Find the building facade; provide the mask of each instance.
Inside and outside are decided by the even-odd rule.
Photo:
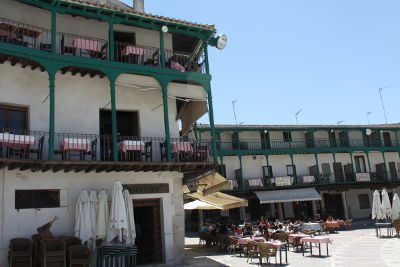
[[[0,266],[6,265],[9,239],[20,237],[29,238],[36,233],[36,229],[56,216],[61,219],[51,228],[54,234],[73,235],[75,203],[81,190],[107,190],[110,196],[113,181],[118,179],[130,190],[138,226],[139,263],[161,262],[171,264],[180,263],[184,252],[184,218],[182,185],[193,173],[197,175],[217,169],[209,152],[216,144],[180,138],[180,131],[187,131],[190,125],[207,112],[213,125],[212,100],[208,59],[208,46],[216,46],[215,27],[143,13],[143,0],[132,7],[115,0],[104,1],[96,0],[2,0],[0,6],[0,253]]]
[[[257,220],[262,216],[278,218],[301,219],[312,218],[316,213],[346,219],[360,219],[370,217],[371,211],[373,190],[387,188],[390,195],[400,190],[400,124],[389,124],[386,125],[216,125],[217,147],[217,156],[221,166],[220,170],[232,183],[231,193],[249,200],[248,208],[230,212],[238,219],[248,219]],[[193,133],[195,137],[202,140],[211,138],[209,125],[198,124],[193,127]],[[302,198],[307,199],[308,190],[312,195],[313,189],[318,192],[320,200],[308,201],[300,201],[303,199],[289,200],[301,192],[307,194]],[[266,196],[269,200],[261,199]]]

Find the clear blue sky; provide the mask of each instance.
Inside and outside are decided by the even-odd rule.
[[[147,12],[204,23],[215,24],[219,33],[226,33],[228,37],[228,46],[222,51],[211,48],[210,59],[216,123],[234,123],[231,100],[238,99],[236,107],[239,122],[259,124],[292,124],[296,123],[294,113],[302,108],[303,112],[299,116],[299,123],[316,124],[334,124],[338,121],[345,120],[345,124],[367,124],[366,111],[372,112],[370,119],[371,123],[385,123],[378,88],[391,85],[382,91],[389,123],[400,122],[399,100],[400,96],[400,1],[346,0],[305,0],[301,1],[285,0],[249,0],[245,1],[209,0],[196,1],[178,0],[145,0],[145,8]],[[208,123],[208,118],[202,118],[201,122]]]

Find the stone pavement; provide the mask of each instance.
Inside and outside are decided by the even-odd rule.
[[[338,233],[329,235],[333,242],[329,247],[329,257],[324,257],[312,256],[308,253],[303,257],[301,251],[297,253],[291,250],[288,254],[288,266],[310,266],[314,267],[337,266],[367,267],[400,266],[400,238],[377,238],[374,229],[363,229],[359,230],[341,231]],[[210,248],[198,247],[198,238],[191,238],[187,237],[185,240],[186,246],[185,255],[185,262],[182,266],[204,266],[208,267],[221,266],[235,266],[239,267],[252,266],[258,266],[256,258],[251,264],[246,262],[247,258],[236,256],[230,256],[225,253],[219,252],[217,248]],[[322,244],[322,255],[326,255],[326,246]],[[318,249],[313,250],[313,254],[318,254]],[[271,259],[271,263],[275,264],[275,259]]]

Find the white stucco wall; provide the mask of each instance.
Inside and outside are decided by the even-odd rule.
[[[29,171],[9,171],[1,170],[0,179],[0,194],[1,205],[0,222],[3,226],[0,231],[1,246],[0,261],[0,266],[5,266],[9,240],[18,237],[30,238],[33,234],[37,233],[36,228],[46,223],[56,216],[60,218],[51,228],[52,233],[56,235],[64,234],[72,236],[74,225],[75,203],[82,189],[99,191],[106,188],[110,200],[114,180],[118,179],[124,184],[137,184],[168,183],[170,193],[160,194],[141,194],[131,195],[132,199],[142,199],[161,198],[163,237],[165,245],[164,251],[166,263],[172,264],[177,263],[182,259],[184,237],[183,200],[181,188],[182,184],[182,174],[175,172],[128,172],[92,173],[37,172],[33,173]],[[32,209],[16,210],[14,204],[16,189],[61,189],[67,191],[66,206],[59,208],[44,209],[36,210]]]

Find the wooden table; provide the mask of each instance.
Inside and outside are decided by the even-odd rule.
[[[302,244],[302,252],[304,257],[304,243],[310,243],[310,252],[312,256],[312,243],[314,243],[318,244],[319,252],[319,257],[321,257],[321,244],[326,244],[326,248],[327,256],[329,256],[329,254],[328,245],[332,243],[332,241],[329,237],[322,236],[318,236],[314,237],[304,237],[300,239],[300,241]]]
[[[381,233],[381,229],[384,228],[386,228],[387,232],[387,236],[385,237],[392,237],[393,235],[393,224],[389,222],[385,223],[375,223],[376,233],[377,237],[384,237]]]

